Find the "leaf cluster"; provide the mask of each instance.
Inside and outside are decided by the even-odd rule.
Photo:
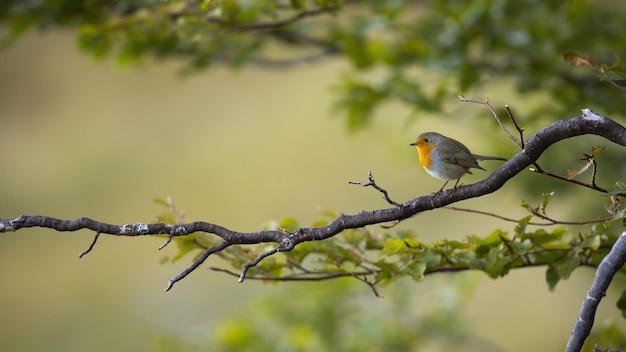
[[[460,280],[449,287],[437,290],[445,293],[458,292],[457,299],[435,300],[426,304],[423,298],[409,293],[409,289],[401,285],[386,292],[386,299],[372,302],[373,298],[357,286],[353,280],[341,279],[332,285],[300,284],[275,292],[270,296],[256,297],[243,306],[244,313],[232,314],[207,332],[207,342],[202,346],[197,346],[197,350],[205,350],[208,345],[215,351],[274,351],[278,349],[289,351],[401,351],[424,350],[435,344],[442,350],[479,351],[481,344],[480,338],[469,335],[467,326],[458,322],[458,313],[469,300],[473,286],[465,280]],[[172,345],[177,346],[166,351],[181,350],[181,345],[190,348],[188,340],[176,343],[177,336],[161,336],[156,343],[161,347]],[[416,306],[427,306],[419,314],[415,314]]]
[[[405,1],[387,0],[246,1],[242,0],[162,0],[91,1],[53,0],[30,2],[10,0],[0,4],[0,22],[9,28],[1,46],[6,46],[32,27],[44,29],[59,26],[77,28],[79,46],[99,59],[114,55],[122,64],[143,64],[152,60],[181,59],[186,62],[184,72],[191,73],[218,63],[237,67],[250,64],[282,69],[334,57],[343,57],[352,65],[335,86],[339,96],[335,106],[347,117],[347,125],[353,128],[363,127],[371,120],[377,107],[391,101],[399,101],[416,111],[435,111],[440,109],[443,97],[455,95],[486,83],[511,82],[521,92],[532,95],[540,91],[542,96],[549,96],[552,103],[541,107],[542,112],[561,113],[575,104],[602,106],[608,114],[621,114],[621,93],[603,82],[623,79],[622,43],[626,42],[626,33],[622,29],[626,14],[626,9],[616,1],[601,4],[593,0],[561,1],[510,0],[457,2],[442,0]],[[590,70],[574,69],[570,64],[591,67],[600,77]]]

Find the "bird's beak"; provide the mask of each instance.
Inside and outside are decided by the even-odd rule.
[[[414,142],[412,143],[408,144],[411,146],[416,146],[416,142]]]

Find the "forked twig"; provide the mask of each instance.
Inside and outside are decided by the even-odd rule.
[[[501,128],[507,135],[510,139],[520,146],[522,145],[521,141],[514,137],[503,124],[500,118],[493,107],[491,105],[488,98],[485,99],[485,101],[474,100],[465,98],[462,94],[459,94],[459,99],[463,102],[474,103],[486,106],[490,110],[494,117],[497,122]]]
[[[397,207],[401,207],[403,205],[390,199],[387,190],[384,189],[377,185],[374,179],[371,171],[368,171],[368,178],[369,182],[365,183],[356,181],[348,181],[349,184],[363,186],[361,187],[366,187],[370,186],[374,188],[383,194],[384,199],[390,204],[391,204]]]

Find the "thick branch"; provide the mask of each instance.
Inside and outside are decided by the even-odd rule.
[[[620,236],[613,246],[611,250],[602,260],[597,270],[592,284],[584,300],[576,323],[573,329],[565,350],[567,352],[577,352],[581,350],[586,339],[590,333],[593,325],[596,311],[601,299],[604,297],[613,277],[617,272],[626,262],[626,230]]]
[[[301,228],[295,232],[267,231],[245,233],[233,231],[215,224],[204,222],[195,222],[184,224],[145,224],[141,223],[122,225],[105,224],[88,218],[72,220],[64,220],[43,216],[21,216],[12,220],[0,220],[0,232],[15,231],[22,228],[35,227],[51,228],[60,231],[76,231],[82,229],[87,229],[103,234],[122,236],[135,236],[159,234],[169,234],[170,238],[198,232],[212,233],[223,240],[222,244],[208,250],[186,270],[178,280],[197,268],[209,255],[235,244],[250,244],[274,242],[278,244],[277,249],[268,255],[283,251],[289,251],[301,242],[327,239],[347,229],[361,228],[370,225],[405,219],[424,211],[440,208],[459,201],[480,196],[494,192],[503,186],[510,179],[535,162],[548,147],[560,140],[586,134],[599,135],[619,145],[626,146],[626,129],[614,121],[584,108],[582,116],[558,121],[538,131],[529,138],[523,149],[484,180],[471,185],[461,186],[456,189],[416,198],[392,208],[365,211],[352,215],[341,215],[324,227],[314,228]],[[245,270],[256,265],[258,260],[245,266]],[[170,285],[177,281],[175,276]]]

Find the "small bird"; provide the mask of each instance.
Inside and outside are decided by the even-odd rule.
[[[499,160],[506,161],[507,159],[499,157],[472,154],[468,148],[458,141],[435,132],[427,132],[418,136],[415,142],[409,145],[415,146],[418,151],[419,161],[420,165],[433,177],[446,181],[442,187],[437,193],[441,192],[450,180],[457,180],[453,188],[456,189],[459,181],[462,176],[467,173],[472,174],[469,169],[474,168],[484,170],[478,163],[484,160]]]

